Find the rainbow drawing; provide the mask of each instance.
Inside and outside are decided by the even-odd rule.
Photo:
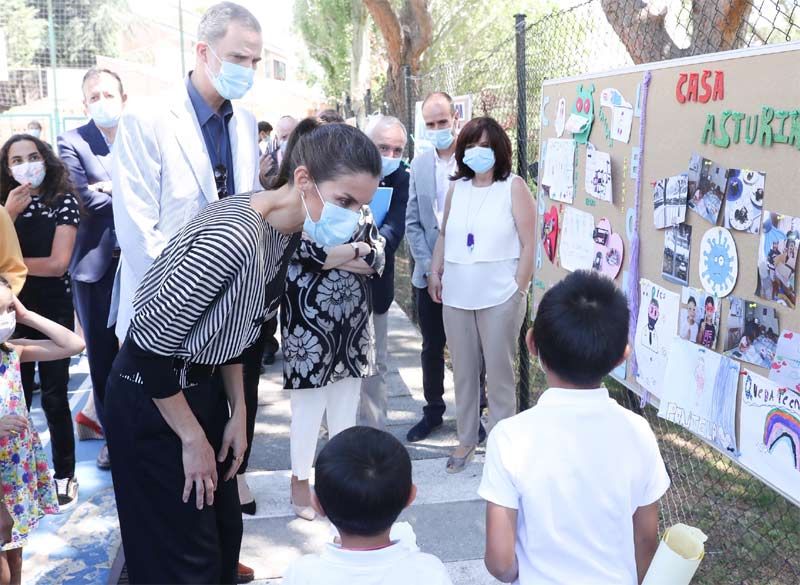
[[[771,452],[775,444],[784,437],[788,437],[791,444],[794,457],[794,466],[800,472],[800,420],[795,416],[786,411],[779,408],[773,408],[768,414],[765,420],[764,435],[764,443]]]

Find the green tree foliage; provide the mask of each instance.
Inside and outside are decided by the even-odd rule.
[[[9,69],[15,69],[28,68],[34,66],[34,58],[46,37],[47,20],[38,18],[38,10],[25,0],[1,0],[0,5],[0,28],[5,33]]]
[[[489,2],[482,0],[431,0],[431,8],[435,25],[433,41],[423,60],[423,71],[428,71],[442,64],[462,61],[482,57],[493,51],[498,45],[514,36],[514,15],[518,13],[526,14],[528,23],[533,22],[544,15],[558,9],[561,4],[555,0],[522,0],[518,2],[503,1]]]
[[[311,58],[320,65],[324,77],[320,81],[327,95],[338,97],[348,92],[350,85],[350,55],[352,39],[351,4],[350,0],[295,0],[294,12],[295,18],[295,25],[303,37]]]
[[[120,25],[120,14],[125,13],[126,4],[125,0],[53,0],[53,20],[55,31],[57,65],[63,67],[87,67],[94,64],[96,55],[113,56],[117,54],[117,35]],[[35,62],[43,66],[50,65],[50,56],[45,26],[44,36],[35,57]],[[27,0],[27,5],[38,7],[38,17],[47,22],[47,3],[41,0]]]

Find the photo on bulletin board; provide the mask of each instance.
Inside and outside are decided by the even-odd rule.
[[[687,204],[687,192],[688,174],[682,174],[656,181],[653,190],[654,212],[654,225],[657,230],[682,223],[685,219]]]
[[[727,321],[727,331],[724,347],[724,352],[727,356],[765,368],[769,368],[775,355],[780,328],[778,312],[774,308],[737,297],[731,297]]]
[[[692,225],[680,224],[668,228],[664,233],[664,245],[662,267],[662,276],[668,281],[688,286],[689,280]]]
[[[724,227],[753,234],[759,233],[762,221],[762,212],[764,203],[765,173],[746,169],[729,169],[728,174],[728,181],[725,199]]]
[[[778,341],[775,355],[769,371],[769,379],[772,381],[800,392],[800,333],[788,330],[782,331]]]
[[[793,309],[796,304],[796,274],[798,247],[800,236],[800,218],[765,211],[758,250],[756,296]]]
[[[726,191],[727,181],[727,169],[716,164],[696,153],[690,158],[688,177],[688,192],[689,196],[688,207],[712,224],[716,225]]]
[[[703,346],[709,349],[715,349],[719,333],[721,310],[721,300],[709,294],[702,290],[683,286],[681,296],[681,306],[679,318],[678,334],[680,338]]]

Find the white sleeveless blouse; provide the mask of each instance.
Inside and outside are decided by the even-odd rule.
[[[511,188],[515,175],[510,175],[507,180],[493,183],[490,187],[474,187],[471,180],[461,180],[454,183],[454,189],[445,234],[445,261],[442,296],[444,305],[467,310],[476,310],[496,306],[505,302],[517,292],[518,288],[515,277],[521,250],[518,232],[513,218]]]

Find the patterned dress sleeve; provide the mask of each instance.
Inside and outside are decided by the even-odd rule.
[[[297,250],[294,255],[293,262],[299,263],[304,271],[319,272],[323,270],[323,266],[327,259],[327,250],[303,234]]]
[[[55,218],[56,222],[56,226],[66,225],[75,227],[79,226],[81,220],[80,215],[80,207],[76,198],[72,194],[67,194],[55,205],[56,211]]]

